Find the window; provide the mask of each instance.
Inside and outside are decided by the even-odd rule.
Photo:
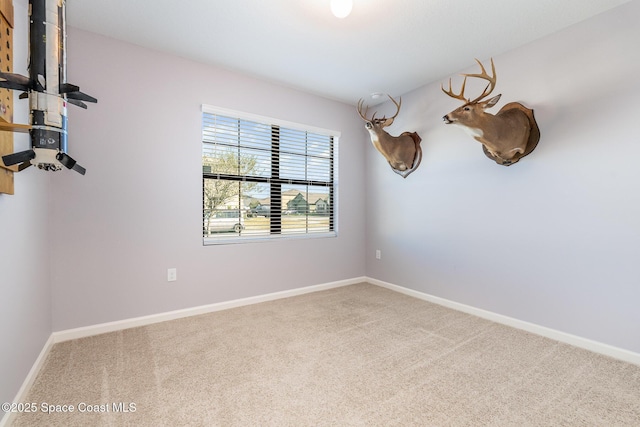
[[[203,200],[203,244],[225,243],[299,236],[336,236],[335,206],[336,198],[335,172],[336,168],[335,149],[339,133],[207,106],[203,106],[202,146]]]

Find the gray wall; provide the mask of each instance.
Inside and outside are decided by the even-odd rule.
[[[12,401],[51,333],[51,315],[48,240],[50,221],[49,212],[48,175],[32,169],[14,175],[15,195],[0,195],[0,322],[2,337],[0,341],[0,402]],[[15,24],[14,33],[14,73],[27,74],[27,16],[26,1],[16,1],[14,5]],[[28,101],[17,99],[17,93],[14,98],[14,122],[19,123],[28,123]],[[30,145],[28,134],[14,134],[14,147],[20,151],[28,149]]]
[[[421,167],[405,180],[392,173],[382,157],[369,146],[367,154],[367,276],[640,353],[640,167],[640,144],[637,127],[640,110],[640,50],[636,47],[640,36],[640,1],[635,1],[521,48],[494,57],[499,80],[494,94],[503,93],[494,113],[507,102],[518,101],[534,109],[542,135],[537,150],[514,166],[500,167],[485,157],[479,144],[458,128],[445,125],[440,118],[461,104],[442,93],[438,81],[403,96],[403,109],[393,126],[393,132],[416,131],[423,137],[424,156]],[[382,250],[382,260],[375,260],[375,249]],[[454,89],[463,79],[454,74]],[[476,65],[460,72],[479,72]],[[467,95],[475,93],[469,86]],[[450,76],[441,77],[444,84]]]
[[[52,176],[51,209],[56,220],[51,242],[53,330],[62,330],[358,277],[364,276],[364,156],[366,147],[362,142],[362,129],[351,106],[146,49],[71,28],[68,42],[69,80],[100,100],[87,110],[69,109],[69,153],[88,170],[85,177],[65,172]],[[343,132],[339,143],[338,204],[338,237],[202,247],[201,107],[203,103]],[[178,280],[168,284],[166,277],[168,268],[176,267]]]

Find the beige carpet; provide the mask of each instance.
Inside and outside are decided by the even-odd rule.
[[[359,284],[311,294],[55,344],[26,400],[38,404],[75,405],[74,413],[24,414],[15,419],[13,426],[434,426],[640,426],[640,367],[615,360],[368,284]],[[96,408],[110,412],[78,412],[83,405],[103,405]],[[129,412],[114,412],[127,407]]]

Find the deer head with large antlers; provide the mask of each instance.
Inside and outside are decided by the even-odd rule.
[[[375,112],[371,118],[367,118],[368,107],[362,112],[364,105],[364,99],[359,100],[357,110],[360,116],[365,122],[365,127],[368,131],[370,135],[372,144],[387,160],[393,171],[405,178],[411,173],[416,170],[421,161],[422,155],[422,151],[420,146],[421,138],[416,132],[405,132],[398,136],[392,136],[383,129],[390,126],[399,113],[401,106],[401,97],[398,103],[389,94],[388,96],[397,108],[396,112],[391,118],[375,118]]]
[[[514,102],[504,105],[496,115],[484,111],[497,103],[501,94],[484,101],[482,100],[490,95],[496,86],[496,77],[495,66],[491,58],[492,76],[488,74],[481,62],[476,59],[481,69],[481,74],[463,74],[464,78],[459,95],[454,93],[451,87],[451,78],[449,82],[449,90],[441,89],[450,97],[461,100],[464,104],[443,117],[446,124],[452,124],[460,126],[478,141],[482,143],[485,155],[501,165],[508,166],[516,162],[533,151],[539,141],[540,133],[531,109],[526,108],[522,104]],[[464,93],[467,77],[474,77],[489,81],[482,93],[473,100],[464,98]]]

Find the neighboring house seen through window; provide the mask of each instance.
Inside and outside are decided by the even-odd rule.
[[[336,236],[335,200],[336,196],[335,173],[336,168],[335,147],[339,133],[212,107],[204,105],[203,110],[202,141],[203,201],[203,244],[238,242],[250,240],[279,238],[293,236]]]

